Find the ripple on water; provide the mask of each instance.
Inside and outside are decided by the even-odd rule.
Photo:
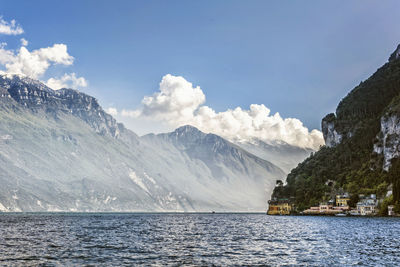
[[[180,265],[299,265],[332,266],[355,265],[372,266],[383,265],[390,266],[400,262],[400,218],[345,218],[323,217],[273,217],[260,214],[0,214],[0,265],[39,265],[45,263],[52,265],[80,265],[84,264],[119,265],[159,265],[163,264]]]

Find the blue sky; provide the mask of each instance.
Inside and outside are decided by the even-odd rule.
[[[23,28],[25,32],[18,36],[0,36],[0,42],[6,42],[9,49],[18,49],[21,37],[29,41],[28,49],[32,50],[60,43],[68,45],[68,53],[75,58],[73,65],[50,67],[42,79],[73,71],[86,79],[89,85],[81,90],[98,98],[104,107],[114,107],[118,109],[136,109],[145,95],[151,95],[158,90],[162,77],[167,74],[183,77],[195,86],[200,86],[206,97],[206,105],[219,112],[238,107],[248,109],[251,104],[264,104],[272,113],[279,112],[283,118],[291,117],[300,119],[308,129],[320,128],[321,117],[334,110],[341,98],[362,80],[366,78],[385,62],[400,41],[400,1],[394,1],[216,1],[14,1],[0,1],[0,13],[7,22],[14,18]]]

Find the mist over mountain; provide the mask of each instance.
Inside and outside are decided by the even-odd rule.
[[[312,152],[316,152],[313,149],[296,146],[280,141],[272,141],[268,142],[255,138],[254,138],[249,141],[245,141],[241,140],[235,142],[235,144],[260,158],[261,158],[270,162],[282,169],[285,173],[289,173],[293,168],[297,167],[297,165],[308,157],[309,157]]]
[[[156,135],[152,134],[140,137],[125,127],[104,111],[95,98],[72,89],[52,90],[41,82],[23,76],[6,74],[0,77],[0,211],[211,211],[264,211],[276,180],[283,179],[287,171],[266,160],[264,155],[255,155],[239,146],[213,134],[206,134],[191,126],[181,127],[170,133]]]

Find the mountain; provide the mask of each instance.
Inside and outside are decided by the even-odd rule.
[[[398,203],[400,199],[400,164],[399,160],[400,150],[400,44],[390,57],[387,63],[380,68],[369,78],[358,85],[344,98],[340,101],[335,114],[331,113],[325,116],[322,121],[322,129],[326,145],[303,162],[287,176],[287,185],[283,187],[277,187],[274,191],[273,197],[294,197],[297,205],[301,209],[317,204],[320,200],[326,200],[332,192],[341,188],[356,196],[361,193],[366,194],[373,193],[386,200],[382,202],[381,212],[385,213],[385,205]]]
[[[304,148],[288,144],[282,141],[272,141],[268,142],[255,138],[248,141],[239,140],[241,141],[233,142],[240,147],[257,156],[258,157],[268,161],[279,167],[287,174],[301,162],[307,158],[312,152],[316,151],[310,148]]]
[[[218,136],[201,132],[195,128],[188,126],[182,127],[171,133],[140,137],[126,128],[103,110],[95,98],[72,89],[52,90],[40,82],[26,77],[15,75],[0,75],[0,211],[212,211],[263,211],[266,207],[266,201],[271,193],[276,180],[284,178],[284,173],[279,167],[254,155]]]
[[[181,177],[182,181],[177,186],[185,184],[190,190],[192,198],[196,198],[199,201],[203,201],[204,198],[212,200],[212,202],[218,203],[225,199],[225,210],[230,210],[239,208],[239,210],[249,210],[249,207],[256,207],[256,210],[264,210],[268,199],[268,192],[272,193],[276,180],[281,179],[286,175],[280,168],[265,160],[259,158],[217,135],[211,134],[206,134],[191,126],[183,126],[171,133],[154,135],[150,134],[141,138],[150,147],[155,151],[162,155],[169,158],[171,162],[183,164],[176,169],[176,177]],[[222,206],[217,210],[221,210]]]

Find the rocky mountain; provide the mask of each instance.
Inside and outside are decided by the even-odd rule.
[[[235,142],[235,144],[260,158],[268,161],[272,163],[280,168],[287,174],[301,162],[311,155],[314,150],[310,148],[304,148],[288,144],[282,141],[272,141],[268,142],[255,138],[251,140],[247,141],[243,141],[243,140]]]
[[[284,178],[284,173],[279,167],[254,155],[218,136],[204,133],[191,126],[182,127],[171,133],[140,137],[117,122],[101,108],[96,99],[83,93],[70,89],[53,90],[38,81],[16,75],[0,75],[0,211],[212,211],[264,211],[268,199],[276,180]]]
[[[109,135],[116,138],[119,134],[120,129],[123,125],[117,123],[115,119],[110,115],[104,112],[95,98],[72,89],[63,89],[55,91],[49,88],[39,81],[31,79],[27,77],[16,75],[0,75],[0,86],[6,94],[20,105],[34,112],[44,111],[55,116],[60,112],[65,113],[69,113],[83,120],[91,126],[97,133]]]
[[[400,151],[400,44],[389,58],[388,62],[378,69],[372,76],[355,87],[339,104],[335,112],[324,117],[322,121],[322,129],[326,145],[302,163],[287,176],[287,186],[276,188],[273,196],[280,197],[295,197],[297,205],[301,208],[314,205],[328,197],[330,192],[340,188],[356,195],[360,193],[376,193],[381,199],[388,198],[382,203],[393,204],[400,202],[400,165],[399,161]],[[385,206],[380,209],[385,213]],[[393,195],[389,195],[393,188]]]
[[[257,207],[256,210],[261,210],[265,209],[268,196],[267,192],[271,192],[277,179],[281,179],[285,176],[284,172],[279,168],[271,163],[256,156],[222,138],[213,134],[206,134],[191,126],[183,126],[171,133],[154,135],[155,134],[146,135],[141,138],[147,145],[158,151],[159,154],[164,155],[169,158],[174,162],[182,162],[182,165],[174,171],[183,176],[181,184],[185,184],[191,188],[191,196],[197,198],[201,202],[205,195],[214,202],[220,202],[223,198],[230,207],[224,210],[231,210],[238,206],[242,210],[248,210],[249,207]],[[192,176],[197,184],[190,184],[187,178]],[[190,168],[186,173],[182,173],[186,168]]]

